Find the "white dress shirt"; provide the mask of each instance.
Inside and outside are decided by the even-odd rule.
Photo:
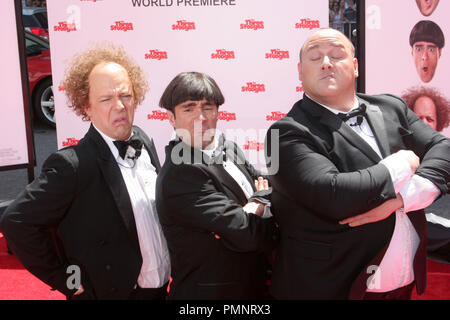
[[[126,185],[129,197],[131,202],[136,225],[140,249],[143,261],[139,276],[137,281],[137,285],[142,288],[159,288],[169,281],[170,273],[170,259],[166,241],[162,231],[156,209],[155,200],[155,187],[157,175],[155,168],[152,164],[147,150],[143,147],[140,157],[136,161],[128,158],[125,160],[121,158],[117,149],[113,142],[114,140],[104,134],[96,128],[107,144],[117,162]],[[130,146],[127,151],[127,155],[134,156],[134,149]]]
[[[239,185],[248,200],[252,196],[254,192],[252,187],[250,183],[242,171],[230,160],[226,159],[223,163],[224,168],[227,172],[235,181]],[[214,147],[210,149],[207,149],[209,146],[205,149],[201,150],[210,158],[214,152],[218,148],[219,142],[218,137],[215,137],[213,143],[214,143]],[[261,218],[269,218],[273,216],[270,210],[270,203],[264,203],[264,212]]]
[[[440,192],[438,188],[430,181],[417,175],[413,175],[408,162],[400,154],[393,154],[380,161],[389,171],[394,187],[396,193],[400,193],[403,199],[404,207],[395,212],[396,217],[394,230],[387,250],[379,266],[374,269],[370,269],[366,272],[371,273],[376,269],[368,284],[367,292],[388,292],[406,286],[414,281],[414,272],[413,265],[415,254],[420,243],[420,239],[415,229],[407,215],[405,213],[416,210],[423,209],[429,205],[439,196]],[[381,152],[368,122],[365,118],[360,125],[354,125],[350,126],[361,138],[367,142],[378,155],[382,158]],[[335,114],[342,113],[341,111],[319,104]],[[356,123],[356,117],[346,121],[347,125]],[[359,106],[359,101],[356,99],[353,107],[349,112]]]

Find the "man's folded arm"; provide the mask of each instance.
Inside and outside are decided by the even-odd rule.
[[[245,252],[250,251],[267,251],[273,248],[277,231],[273,219],[264,219],[254,214],[246,213],[241,205],[230,199],[223,193],[218,190],[209,176],[202,168],[189,165],[173,168],[170,173],[170,184],[163,184],[163,193],[173,219],[193,228],[198,228],[201,232],[213,233],[228,243],[237,251]]]
[[[395,190],[388,170],[381,162],[366,169],[344,173],[340,172],[331,160],[313,148],[317,147],[309,141],[307,137],[298,134],[291,134],[280,139],[279,170],[270,179],[272,186],[283,194],[301,205],[309,208],[324,218],[338,221],[369,210],[379,205],[385,201],[396,197]]]

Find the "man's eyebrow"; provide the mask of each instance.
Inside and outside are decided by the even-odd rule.
[[[181,105],[182,108],[186,108],[196,105],[197,102],[193,101],[189,101],[184,103]]]
[[[314,49],[319,47],[321,45],[319,44],[313,44],[315,45],[308,46],[305,48],[305,52],[307,52]],[[333,47],[336,47],[344,49],[346,48],[344,44],[338,43],[330,43],[329,45]]]

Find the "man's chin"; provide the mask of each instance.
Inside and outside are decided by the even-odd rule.
[[[117,140],[125,140],[129,139],[132,133],[132,127],[128,125],[129,126],[122,126],[116,127],[116,129],[114,132],[114,138]]]
[[[433,76],[429,74],[424,74],[426,75],[420,75],[421,80],[425,83],[427,83],[431,81],[433,77]]]

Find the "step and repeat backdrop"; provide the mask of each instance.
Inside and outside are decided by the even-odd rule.
[[[28,164],[28,151],[24,105],[24,101],[22,88],[21,69],[19,56],[18,37],[16,24],[15,7],[14,1],[0,1],[0,18],[2,22],[1,37],[3,42],[0,63],[0,68],[2,75],[0,78],[0,86],[3,92],[2,103],[0,110],[0,116],[5,125],[0,125],[0,159],[0,167],[5,167],[26,164]]]
[[[277,1],[272,0],[47,0],[48,17],[52,60],[53,84],[56,112],[58,148],[76,144],[87,130],[89,123],[81,121],[68,107],[62,84],[64,72],[71,57],[76,53],[84,50],[100,41],[109,41],[124,48],[143,68],[149,81],[150,90],[144,102],[137,109],[135,123],[153,137],[161,160],[165,158],[164,147],[175,134],[168,121],[166,112],[157,105],[164,90],[174,76],[181,72],[196,71],[207,73],[215,79],[225,95],[225,104],[220,107],[218,129],[242,148],[252,163],[260,169],[265,168],[264,153],[264,139],[266,131],[271,124],[285,115],[296,101],[302,97],[303,89],[297,73],[298,54],[302,44],[310,34],[319,28],[328,26],[328,0],[290,0]]]

